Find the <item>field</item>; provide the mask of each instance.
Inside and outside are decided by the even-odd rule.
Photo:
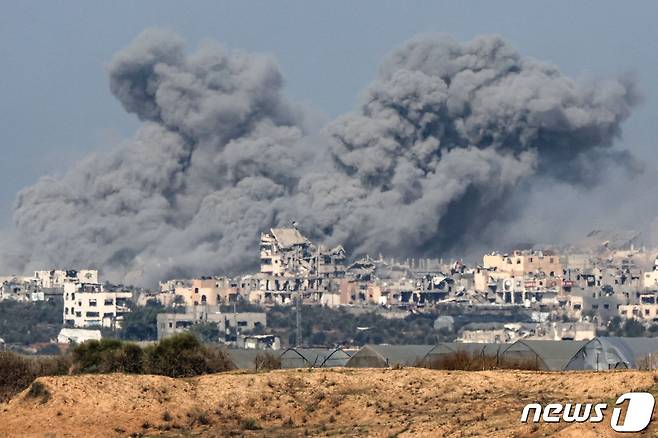
[[[577,425],[557,424],[525,425],[519,422],[522,406],[532,402],[613,402],[618,395],[633,390],[657,391],[658,374],[635,371],[600,373],[560,373],[517,371],[462,372],[406,368],[397,370],[383,369],[285,370],[266,373],[229,372],[186,379],[116,374],[43,377],[0,408],[0,436],[77,437],[102,436],[286,436],[464,437],[468,436],[519,437],[555,436],[584,438],[599,436],[615,436],[609,428],[609,418],[596,426],[586,423]],[[647,433],[653,436],[655,432],[652,425]]]

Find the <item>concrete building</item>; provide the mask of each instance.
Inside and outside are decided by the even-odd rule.
[[[650,322],[658,321],[658,304],[655,302],[651,303],[647,302],[647,303],[620,305],[618,310],[620,318],[631,319]]]
[[[119,328],[124,315],[130,311],[128,304],[132,297],[132,293],[123,291],[104,291],[102,285],[97,283],[81,283],[65,282],[64,287],[64,301],[63,320],[65,325],[82,328],[95,327]]]
[[[98,271],[86,269],[87,270],[54,270],[34,271],[34,279],[39,283],[41,287],[48,288],[59,288],[63,287],[65,283],[69,282],[78,283],[99,283],[99,278]]]
[[[62,328],[58,335],[57,342],[61,344],[68,344],[72,342],[79,344],[89,340],[94,340],[101,341],[101,334],[100,330],[80,329]]]
[[[261,234],[260,253],[260,273],[265,276],[278,277],[287,276],[291,277],[304,276],[322,278],[343,277],[345,270],[344,262],[345,252],[341,245],[329,250],[322,245],[318,246],[313,244],[295,228],[272,228],[270,232]]]
[[[220,337],[225,338],[231,333],[237,333],[250,332],[266,328],[267,326],[267,320],[266,313],[262,312],[220,312],[219,306],[203,306],[199,305],[186,307],[186,313],[162,313],[157,315],[157,324],[158,340],[172,335],[189,330],[192,325],[204,322],[217,324],[220,335]]]
[[[658,270],[655,269],[651,271],[644,272],[642,285],[644,289],[651,290],[658,290]]]
[[[43,301],[45,298],[43,291],[35,280],[29,277],[9,276],[9,277],[0,277],[0,300],[11,300],[27,302],[34,301]]]
[[[281,342],[279,337],[274,335],[240,335],[237,340],[237,347],[249,350],[272,350],[277,351],[281,349]]]
[[[524,276],[533,273],[543,273],[551,278],[562,274],[562,268],[559,254],[549,250],[545,251],[522,251],[516,250],[511,255],[496,253],[488,254],[483,257],[483,267],[487,269],[494,269],[499,272],[505,272],[520,276]]]

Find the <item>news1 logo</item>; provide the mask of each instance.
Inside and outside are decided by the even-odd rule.
[[[603,421],[608,407],[606,403],[593,404],[589,403],[566,404],[554,403],[548,404],[544,407],[537,403],[525,405],[521,417],[521,423],[529,422],[530,412],[534,411],[530,422],[535,423],[542,421],[547,423],[572,422],[585,422],[598,423]],[[621,395],[616,401],[612,413],[610,424],[613,430],[617,432],[639,432],[645,429],[651,420],[655,402],[653,395],[649,393],[639,392],[631,392]],[[622,423],[622,405],[628,401],[625,416]]]

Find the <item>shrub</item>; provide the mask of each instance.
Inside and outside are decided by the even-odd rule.
[[[75,371],[81,373],[107,373],[114,372],[137,373],[143,372],[143,352],[141,348],[135,344],[127,343],[114,339],[103,339],[100,341],[92,340],[84,343],[76,347],[73,352],[73,358],[75,366]]]
[[[114,351],[120,349],[122,345],[121,341],[110,339],[103,339],[99,341],[95,340],[87,341],[75,347],[72,354],[74,363],[74,368],[76,372],[85,373],[103,372],[103,362],[107,362]]]
[[[281,368],[281,359],[268,352],[264,352],[256,355],[254,360],[255,366],[256,371],[267,371]]]
[[[427,363],[419,364],[431,369],[450,370],[458,370],[475,371],[501,369],[512,369],[535,370],[539,369],[538,365],[536,361],[528,360],[512,360],[493,355],[487,355],[479,353],[470,353],[466,351],[459,351],[444,355]]]
[[[231,362],[223,351],[217,348],[204,346],[195,336],[189,333],[181,333],[161,340],[158,344],[148,347],[145,351],[145,369],[147,373],[163,375],[171,377],[186,377],[209,373],[231,370]]]
[[[15,394],[21,391],[29,386],[36,376],[29,360],[17,354],[9,352],[2,352],[0,355],[0,391],[2,395],[2,401],[6,401]]]
[[[194,407],[191,411],[187,413],[189,420],[189,424],[192,426],[197,424],[200,425],[207,425],[211,423],[210,418],[208,412],[198,407]]]
[[[141,374],[145,373],[158,374],[173,377],[184,377],[226,371],[232,369],[232,363],[224,351],[218,347],[206,346],[200,343],[198,339],[189,333],[185,333],[162,340],[157,344],[144,349],[135,344],[113,339],[92,340],[76,346],[70,355],[32,358],[9,352],[0,352],[0,402],[8,401],[12,396],[29,387],[38,376],[64,375],[71,373],[106,373],[117,372]]]
[[[117,367],[117,371],[136,374],[143,372],[143,350],[138,345],[130,343],[125,343],[116,361]]]
[[[206,359],[206,372],[210,373],[214,373],[226,371],[230,370],[234,368],[234,366],[230,358],[224,350],[218,347],[214,346],[204,346],[204,350]]]
[[[251,418],[245,418],[240,421],[240,428],[244,430],[260,430],[261,428],[260,426],[255,419]]]
[[[27,357],[11,352],[0,352],[0,402],[8,401],[12,396],[29,387],[36,378],[40,376],[68,374],[70,366],[70,361],[68,357],[62,356],[57,356],[45,358],[33,358]]]
[[[195,337],[190,334],[185,333],[163,339],[156,345],[147,347],[145,351],[145,370],[147,373],[164,375],[172,377],[180,377],[191,376],[202,374],[205,370],[205,359],[200,342]]]
[[[39,381],[34,381],[31,385],[29,390],[26,395],[26,398],[40,399],[41,403],[46,403],[50,399],[51,395],[47,388],[43,383]]]

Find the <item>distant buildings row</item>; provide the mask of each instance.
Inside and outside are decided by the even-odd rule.
[[[585,251],[528,250],[486,254],[479,265],[468,266],[459,260],[449,262],[433,259],[397,261],[365,257],[348,264],[345,249],[341,246],[330,248],[312,243],[297,228],[275,228],[261,235],[259,253],[260,271],[235,277],[218,276],[162,281],[157,292],[102,284],[97,270],[63,270],[37,271],[30,277],[0,277],[0,298],[26,301],[59,300],[63,302],[63,325],[77,328],[99,327],[118,328],[132,305],[142,305],[151,300],[157,300],[166,306],[178,308],[177,312],[158,315],[158,337],[163,337],[202,322],[216,324],[222,336],[235,340],[237,334],[252,333],[262,334],[267,325],[266,312],[222,312],[220,307],[238,303],[251,303],[264,307],[293,304],[298,300],[308,305],[340,306],[421,311],[435,308],[450,309],[437,319],[436,329],[455,330],[450,315],[494,313],[500,315],[511,309],[523,309],[531,318],[475,319],[460,328],[459,337],[463,341],[509,342],[522,337],[553,339],[589,339],[612,317],[635,319],[648,325],[658,321],[658,267],[654,259],[656,254],[635,247],[632,241],[627,245],[611,245],[612,240],[597,232],[590,236],[601,241]]]

